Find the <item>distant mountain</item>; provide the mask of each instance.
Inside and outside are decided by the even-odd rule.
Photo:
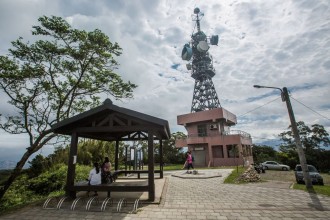
[[[17,162],[9,160],[4,160],[6,161],[0,161],[0,170],[7,169],[11,169],[15,168],[15,167],[17,163]]]

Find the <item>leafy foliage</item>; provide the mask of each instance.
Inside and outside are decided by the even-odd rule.
[[[329,147],[330,143],[330,139],[329,135],[322,125],[316,124],[312,125],[311,127],[307,126],[304,122],[300,121],[297,124],[299,135],[302,143],[306,158],[307,163],[315,165],[318,169],[323,170],[328,169],[329,165],[329,158],[324,158],[324,155],[329,155],[329,151],[325,150],[326,147]],[[280,147],[280,151],[286,154],[288,159],[288,164],[292,167],[299,162],[298,155],[297,155],[295,142],[293,136],[293,134],[291,130],[280,133],[279,135],[283,141]],[[291,127],[289,125],[289,130]],[[326,160],[321,159],[323,158]]]
[[[50,170],[48,170],[40,175],[34,178],[30,179],[27,188],[32,191],[36,194],[43,195],[47,195],[51,192],[54,191],[63,190],[66,182],[66,178],[67,166],[63,164],[59,164],[55,166]]]
[[[171,138],[168,140],[164,140],[163,145],[163,162],[167,164],[183,164],[185,160],[185,155],[181,148],[176,148],[175,145],[175,141],[176,139],[181,137],[185,137],[185,134],[181,132],[178,132],[171,134]],[[155,148],[156,157],[155,155],[155,161],[159,163],[160,160],[159,155],[159,145],[156,145]]]
[[[22,205],[24,204],[33,202],[41,198],[39,195],[35,195],[32,191],[28,190],[26,186],[27,186],[28,176],[23,174],[18,178],[16,180],[10,187],[5,195],[1,200],[0,198],[0,211],[7,210],[13,207]]]
[[[252,152],[254,160],[254,163],[258,164],[261,163],[265,161],[272,160],[276,160],[276,156],[277,152],[272,147],[263,145],[261,146],[257,145],[253,145],[253,152]]]
[[[98,162],[99,164],[103,163],[104,157],[109,157],[111,163],[114,163],[115,159],[115,142],[100,141],[98,140],[82,139],[84,140],[79,141],[78,145],[77,156],[77,163],[84,165],[88,165],[92,166],[93,162]],[[61,163],[67,164],[68,160],[69,152],[69,146],[64,147],[57,147],[54,152],[47,157],[48,163],[56,164]],[[119,162],[124,162],[124,154],[125,142],[119,142]]]
[[[297,126],[300,138],[304,148],[307,152],[311,150],[318,149],[322,147],[328,147],[330,144],[330,140],[329,135],[322,125],[316,124],[312,125],[311,128],[307,126],[304,122],[300,121],[298,123],[297,121]],[[285,143],[280,146],[281,151],[286,152],[284,151],[296,150],[296,147],[292,132],[291,130],[280,133],[279,135],[284,142]],[[291,129],[291,126],[289,126],[289,129]]]
[[[51,169],[44,172],[40,175],[34,178],[28,180],[27,190],[28,189],[32,191],[36,194],[43,195],[48,195],[52,192],[57,191],[64,191],[65,183],[66,185],[67,169],[67,165],[63,164],[55,164]],[[77,182],[80,181],[85,180],[88,176],[89,172],[92,167],[90,166],[86,166],[78,164],[76,167],[76,176],[75,178]]]
[[[2,124],[3,129],[11,133],[29,133],[32,138],[36,138],[40,132],[46,131],[51,124],[83,111],[88,107],[99,105],[99,94],[105,93],[118,98],[132,97],[132,91],[137,85],[123,82],[119,75],[112,71],[119,65],[113,57],[121,54],[121,49],[117,43],[112,44],[107,36],[97,29],[91,32],[74,29],[62,18],[54,16],[50,18],[45,16],[38,19],[42,26],[34,26],[33,35],[43,35],[42,40],[37,40],[34,44],[24,43],[22,38],[12,42],[14,48],[9,50],[11,56],[0,56],[0,85],[2,90],[11,98],[10,103],[20,110],[19,116],[12,116],[8,118],[7,122]]]
[[[28,173],[30,178],[35,177],[41,174],[45,169],[49,169],[51,165],[49,160],[43,156],[44,155],[39,154],[31,161],[29,162],[30,164],[30,168],[28,169]]]
[[[328,172],[330,165],[330,151],[325,149],[330,143],[329,135],[322,125],[315,124],[310,127],[306,126],[304,122],[300,121],[297,125],[301,141],[302,142],[306,158],[308,164],[311,164],[315,166],[321,171]],[[296,150],[296,146],[292,131],[290,126],[288,131],[285,131],[279,134],[283,142],[279,148],[279,152],[275,151],[272,147],[267,146],[263,146],[253,145],[253,155],[255,163],[260,163],[269,160],[274,160],[290,166],[292,169],[299,163],[299,159],[298,154]]]
[[[43,199],[49,196],[56,196],[64,194],[64,188],[66,183],[67,167],[67,163],[69,155],[69,146],[64,147],[57,147],[53,153],[46,157],[38,154],[30,163],[31,167],[12,184],[5,195],[0,201],[0,210],[6,210],[11,207],[22,205]],[[78,144],[78,151],[77,160],[75,181],[85,180],[88,176],[90,170],[94,161],[101,163],[106,155],[108,156],[112,162],[114,161],[115,149],[115,143],[113,142],[98,141],[94,140],[81,140]],[[175,148],[174,143],[177,136],[184,135],[181,133],[172,134],[172,139],[162,145],[164,148],[165,162],[172,164],[179,160],[180,165],[177,165],[171,169],[181,169],[182,165],[182,157],[184,161],[184,155],[180,149]],[[120,142],[119,149],[119,162],[123,164],[125,161],[125,154],[124,150],[126,146],[125,142]],[[139,144],[145,145],[147,148],[147,144],[141,141]],[[147,156],[145,147],[145,157]],[[165,167],[167,170],[169,167]]]
[[[64,188],[66,181],[67,169],[67,165],[63,164],[56,164],[51,169],[44,172],[38,176],[30,179],[27,174],[23,174],[18,178],[14,182],[10,187],[5,195],[0,201],[0,210],[7,210],[16,206],[22,205],[43,199],[49,196],[62,195],[64,194]],[[76,168],[76,181],[78,181],[86,179],[91,168],[91,166],[86,166],[78,164]]]
[[[51,125],[76,114],[84,111],[89,108],[99,105],[100,101],[100,94],[106,94],[117,99],[133,97],[133,89],[138,87],[130,82],[124,82],[119,75],[113,71],[119,67],[115,57],[121,55],[121,49],[119,45],[110,41],[109,37],[97,29],[90,32],[74,29],[62,18],[54,16],[50,17],[44,16],[38,19],[40,26],[33,26],[32,34],[38,37],[33,44],[23,42],[23,37],[12,42],[13,48],[9,50],[10,54],[6,56],[0,56],[0,88],[9,98],[9,103],[17,109],[16,113],[5,117],[0,115],[0,128],[11,134],[27,134],[29,138],[26,151],[17,165],[14,171],[5,184],[4,190],[0,190],[0,199],[11,184],[20,173],[24,165],[30,156],[52,140],[56,141],[57,134],[52,133]]]

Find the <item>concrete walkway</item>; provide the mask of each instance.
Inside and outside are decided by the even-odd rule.
[[[160,204],[142,204],[136,214],[129,213],[131,204],[128,204],[126,209],[120,213],[115,212],[113,208],[109,208],[103,212],[95,211],[86,211],[83,209],[78,209],[73,211],[68,208],[59,210],[54,209],[46,210],[39,206],[28,207],[11,214],[0,216],[0,219],[64,219],[68,220],[79,219],[235,219],[246,220],[269,219],[273,220],[278,219],[294,219],[298,220],[305,219],[330,219],[330,197],[324,196],[319,196],[298,190],[289,189],[290,184],[281,182],[272,182],[252,184],[243,184],[239,185],[223,184],[223,180],[230,172],[230,170],[216,170],[221,173],[221,177],[185,179],[175,176],[176,172],[181,172],[183,171],[167,172],[165,176]]]

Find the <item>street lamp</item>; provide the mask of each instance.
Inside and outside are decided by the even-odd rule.
[[[292,130],[293,132],[296,145],[300,163],[302,168],[304,178],[307,190],[308,189],[313,189],[312,183],[310,177],[308,173],[308,169],[305,156],[300,139],[300,138],[293,111],[289,96],[288,91],[286,87],[283,87],[283,91],[281,88],[275,87],[262,86],[258,85],[254,85],[255,88],[266,88],[277,89],[281,91],[281,97],[283,102],[286,102],[287,107],[289,116],[290,118]]]

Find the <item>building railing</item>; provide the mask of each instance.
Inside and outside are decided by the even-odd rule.
[[[195,137],[210,137],[219,136],[220,133],[216,132],[211,132],[213,133],[202,133],[190,134],[186,136],[188,137],[177,137],[177,139],[183,139]],[[232,130],[230,131],[226,131],[222,132],[222,135],[227,135],[225,136],[234,135],[239,135],[243,137],[251,139],[251,135],[249,133],[239,130]]]
[[[237,135],[237,134],[244,137],[249,138],[251,138],[251,135],[249,133],[239,130],[232,130],[229,132],[223,132],[225,136],[226,135]]]

